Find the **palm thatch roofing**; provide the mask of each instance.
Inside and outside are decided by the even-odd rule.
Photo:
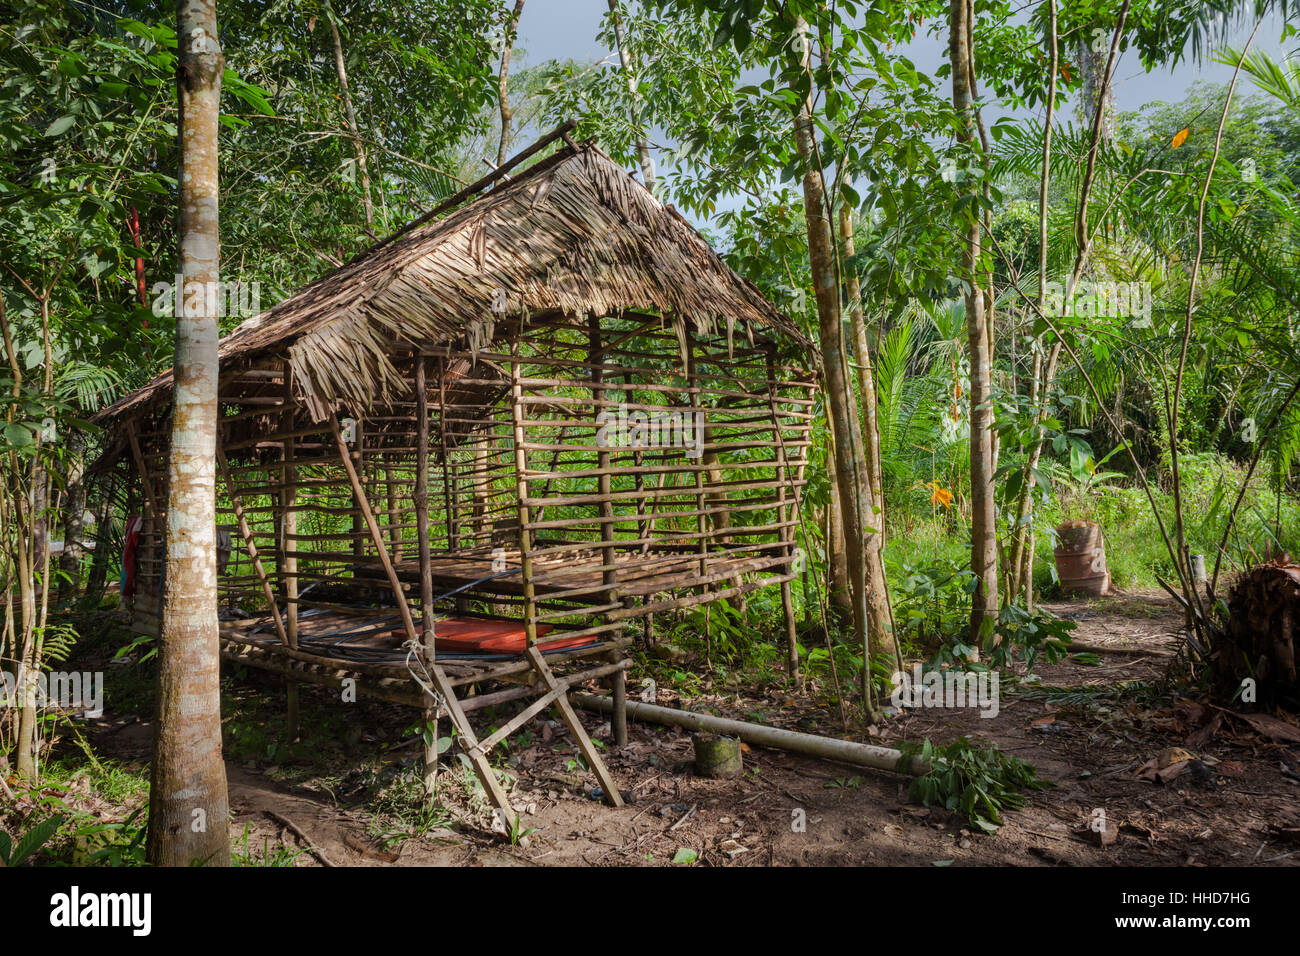
[[[317,422],[344,405],[363,410],[409,392],[393,361],[396,352],[466,339],[474,350],[491,341],[495,319],[555,310],[569,314],[613,315],[625,310],[649,310],[708,333],[767,328],[794,345],[808,345],[805,336],[749,282],[730,269],[681,215],[655,197],[592,142],[575,143],[564,134],[565,143],[552,154],[435,221],[402,230],[258,316],[246,320],[219,343],[222,373],[274,356],[287,357],[297,398]],[[95,421],[106,426],[157,408],[172,397],[172,375],[168,371],[98,414]]]

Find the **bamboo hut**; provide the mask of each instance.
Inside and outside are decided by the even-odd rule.
[[[612,688],[615,743],[624,742],[627,641],[651,631],[653,617],[779,585],[791,641],[795,534],[814,400],[808,341],[756,288],[729,269],[679,214],[661,203],[591,142],[574,143],[565,125],[407,227],[230,333],[221,341],[217,468],[219,525],[232,542],[219,570],[222,658],[284,675],[294,713],[298,681],[343,685],[450,719],[493,805],[511,811],[486,758],[489,750],[550,706],[557,707],[610,802],[621,803],[619,791],[568,702],[570,688],[599,678]],[[132,492],[142,519],[135,561],[134,629],[158,633],[172,377],[167,373],[101,413],[106,448],[99,466]],[[511,700],[527,705],[488,737],[475,735],[472,712]]]

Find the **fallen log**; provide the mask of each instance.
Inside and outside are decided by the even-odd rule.
[[[915,756],[905,768],[899,765],[904,755],[895,749],[819,736],[643,703],[628,701],[626,705],[628,716],[641,721],[680,727],[693,732],[706,732],[737,737],[751,744],[824,758],[876,769],[920,775],[929,772],[928,764]],[[607,714],[612,712],[613,704],[608,697],[577,692],[572,698],[573,702],[584,709]]]
[[[1223,637],[1216,642],[1208,658],[1218,692],[1230,698],[1239,692],[1247,678],[1254,678],[1257,703],[1273,703],[1279,699],[1300,697],[1300,683],[1297,679],[1296,640],[1300,624],[1300,565],[1271,563],[1258,565],[1244,572],[1231,589],[1228,601],[1229,618]]]

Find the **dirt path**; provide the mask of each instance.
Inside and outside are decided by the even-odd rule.
[[[228,761],[233,839],[254,857],[273,855],[279,845],[299,850],[291,865],[321,865],[296,829],[336,865],[665,865],[676,859],[707,866],[826,865],[1294,865],[1300,862],[1300,784],[1280,769],[1300,767],[1300,746],[1261,735],[1240,719],[1161,694],[1160,677],[1176,646],[1179,618],[1159,594],[1137,593],[1093,602],[1050,605],[1055,612],[1077,620],[1076,641],[1098,649],[1098,667],[1071,661],[1040,669],[1042,687],[1004,687],[998,716],[984,719],[975,708],[907,710],[884,726],[875,742],[978,736],[1033,764],[1053,788],[1031,794],[1027,808],[1007,814],[1005,825],[994,835],[972,835],[959,816],[909,803],[906,778],[759,748],[746,751],[744,779],[725,783],[693,776],[690,735],[678,730],[631,722],[629,746],[608,752],[609,766],[631,799],[616,811],[591,798],[594,779],[583,771],[562,727],[538,719],[509,755],[507,771],[516,778],[512,798],[529,832],[525,846],[514,846],[487,831],[487,810],[454,760],[439,778],[451,816],[418,836],[402,839],[374,804],[346,798],[348,778],[326,785],[313,780],[314,760],[297,759],[296,783],[277,781],[284,769],[248,761]],[[717,696],[694,699],[694,708],[826,733],[835,730],[775,690],[764,697]],[[135,722],[99,736],[96,746],[122,759],[148,759],[149,727]],[[1183,747],[1199,759],[1184,773],[1164,785],[1134,776],[1134,770],[1169,747]],[[379,704],[363,711],[367,741],[398,740],[410,714]],[[1080,834],[1102,812],[1118,836],[1113,846],[1093,846]],[[412,772],[414,748],[388,745],[390,772]],[[593,714],[583,716],[595,739],[610,745],[609,727]],[[304,687],[303,710],[332,703]],[[1124,681],[1143,682],[1119,697],[1109,691]],[[262,697],[270,702],[277,686],[268,681]]]

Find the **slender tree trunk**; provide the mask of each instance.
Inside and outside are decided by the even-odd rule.
[[[993,414],[990,402],[990,362],[985,295],[979,280],[982,232],[976,205],[972,202],[965,228],[961,273],[965,288],[965,305],[970,357],[970,449],[972,536],[971,568],[976,580],[970,625],[972,642],[990,640],[998,611],[998,568],[992,434]],[[976,148],[971,89],[969,36],[971,11],[969,0],[950,0],[950,53],[953,82],[953,103],[957,116],[957,141],[964,147]]]
[[[825,532],[827,605],[837,624],[852,620],[852,597],[842,514],[839,483],[835,462],[834,435],[828,437],[829,444],[826,462],[827,474],[830,493],[824,512],[824,526]]]
[[[1022,473],[1022,483],[1018,502],[1010,564],[1012,577],[1009,588],[1009,601],[1014,602],[1023,595],[1026,609],[1033,609],[1033,571],[1035,536],[1033,526],[1033,493],[1036,473],[1044,444],[1037,433],[1046,418],[1046,411],[1038,407],[1046,398],[1054,377],[1061,344],[1054,343],[1044,371],[1043,344],[1040,336],[1035,340],[1030,389],[1030,404],[1035,424],[1029,455]],[[1041,157],[1039,189],[1038,228],[1039,237],[1037,310],[1040,314],[1046,310],[1046,287],[1049,264],[1047,249],[1050,177],[1059,61],[1058,24],[1056,0],[1048,0],[1049,78],[1045,106],[1044,135]]]
[[[866,331],[861,289],[857,273],[849,269],[844,278],[849,307],[849,317],[858,361],[856,369],[860,394],[861,419],[866,447],[866,462],[874,504],[878,509],[876,524],[883,542],[885,531],[885,509],[877,401],[873,368]],[[839,224],[843,259],[846,263],[856,255],[851,212],[846,204],[839,211]]]
[[[373,227],[373,206],[367,154],[360,135],[349,87],[341,38],[332,8],[327,1],[325,7],[326,19],[331,35],[337,76],[339,81],[347,126],[354,146],[358,168],[361,179],[363,207],[367,228]]]
[[[114,508],[113,504],[115,485],[114,477],[110,475],[96,491],[94,497],[98,499],[95,517],[95,545],[92,555],[87,578],[87,584],[81,600],[81,607],[87,611],[97,607],[106,586],[111,544],[110,529]]]
[[[513,111],[510,105],[508,95],[508,79],[512,49],[517,30],[517,26],[526,0],[516,0],[513,11],[508,18],[505,26],[504,45],[502,50],[498,80],[500,121],[501,126],[496,163],[498,167],[505,163],[511,137],[513,117]]]
[[[628,51],[617,0],[607,0],[609,8],[621,67],[625,76],[631,99],[633,125],[637,132],[637,149],[643,183],[647,189],[653,193],[655,189],[656,178],[645,129],[639,114],[640,99],[635,66]]]
[[[201,315],[177,315],[171,443],[168,461],[168,508],[159,654],[159,684],[151,781],[147,855],[153,865],[229,865],[229,813],[221,734],[215,531],[215,468],[218,386],[218,322],[211,296],[204,295]],[[219,289],[218,177],[218,120],[223,58],[218,41],[215,0],[180,0],[178,7],[178,74],[180,155],[179,196],[180,271],[186,284],[198,283],[208,290]]]
[[[868,661],[888,634],[872,630],[865,559],[865,517],[871,513],[868,497],[869,482],[861,451],[861,438],[856,407],[846,367],[846,351],[841,321],[840,290],[836,270],[833,231],[815,138],[810,102],[803,103],[795,122],[796,146],[804,166],[803,191],[810,260],[818,314],[824,390],[832,433],[837,481],[837,496],[844,526],[855,630],[863,649],[862,692],[865,707],[873,707]],[[808,68],[807,24],[800,18],[799,25],[804,34],[804,66]]]
[[[67,469],[66,500],[63,512],[64,549],[59,558],[60,578],[57,593],[60,604],[76,597],[81,583],[82,561],[84,557],[83,538],[87,498],[84,471],[85,437],[80,431],[72,430],[65,441],[69,456]]]
[[[886,515],[881,464],[876,390],[865,326],[860,284],[855,270],[844,267],[844,279],[850,323],[857,359],[856,369],[861,407],[860,427],[863,444],[863,462],[867,475],[866,497],[870,509],[864,517],[864,556],[868,593],[868,611],[872,633],[876,636],[876,650],[882,653],[894,653],[893,618],[883,560]],[[855,254],[852,215],[847,205],[840,205],[839,218],[842,262],[848,263]]]

